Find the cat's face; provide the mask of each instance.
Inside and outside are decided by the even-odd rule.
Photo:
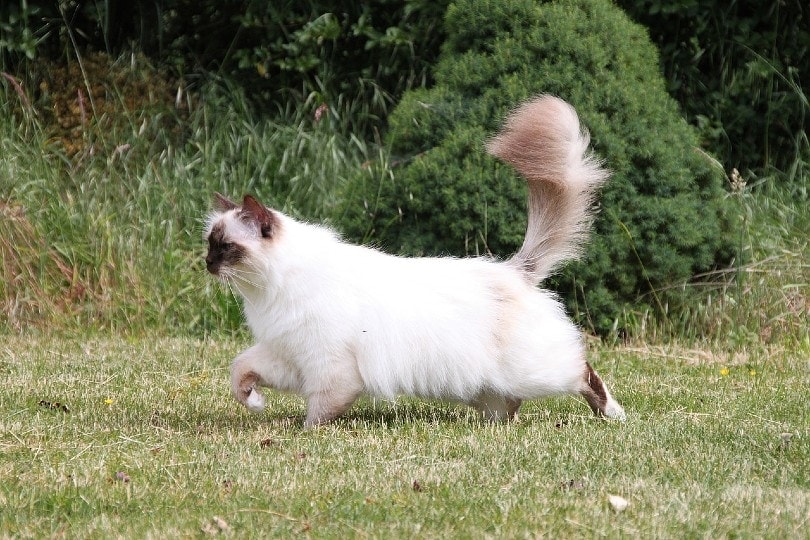
[[[278,218],[273,211],[265,207],[250,195],[246,195],[241,207],[217,193],[215,197],[215,205],[216,213],[211,216],[206,232],[206,239],[208,243],[208,252],[205,259],[207,271],[216,276],[226,278],[232,275],[233,271],[246,264],[250,258],[251,248],[262,242],[271,241],[278,230]]]
[[[207,271],[214,275],[218,276],[224,267],[234,267],[243,261],[247,253],[243,246],[227,237],[224,222],[219,222],[212,227],[208,235],[208,252],[205,259]]]

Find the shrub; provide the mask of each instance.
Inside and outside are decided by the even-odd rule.
[[[649,28],[650,35],[661,50],[661,64],[670,92],[680,103],[689,121],[698,127],[712,149],[727,169],[738,168],[744,175],[773,176],[783,188],[806,199],[808,192],[805,180],[810,159],[810,150],[806,130],[810,108],[800,78],[810,73],[810,29],[807,3],[800,0],[786,0],[764,4],[756,0],[725,1],[719,0],[623,0],[618,2],[634,18]]]
[[[351,133],[373,136],[374,128],[380,127],[393,99],[398,98],[405,89],[423,84],[442,40],[439,21],[449,0],[377,0],[362,2],[339,0],[228,1],[134,0],[130,2],[88,2],[40,0],[11,0],[0,4],[0,70],[20,73],[30,60],[65,59],[77,49],[88,53],[102,51],[115,56],[134,49],[191,80],[203,72],[214,72],[235,81],[246,90],[254,108],[266,115],[304,106],[313,111],[322,104],[328,104],[332,116],[341,115],[336,125]]]
[[[567,268],[553,283],[587,326],[602,333],[611,329],[624,311],[653,309],[662,314],[676,296],[659,291],[663,286],[682,282],[727,258],[730,250],[722,234],[724,192],[721,174],[699,148],[695,131],[680,117],[675,102],[668,96],[658,69],[658,56],[643,28],[632,22],[607,0],[577,0],[543,3],[526,0],[460,0],[448,8],[444,25],[448,36],[434,74],[436,83],[432,89],[407,92],[390,117],[387,140],[391,153],[348,184],[343,208],[337,219],[340,227],[350,238],[376,243],[393,252],[416,255],[492,253],[503,257],[519,248],[525,228],[525,185],[512,170],[485,154],[482,143],[497,130],[508,110],[538,92],[558,95],[573,104],[591,133],[593,146],[614,174],[601,195],[601,207],[586,259]]]

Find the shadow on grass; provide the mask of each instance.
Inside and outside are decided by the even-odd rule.
[[[227,402],[210,409],[196,407],[190,410],[171,409],[155,409],[147,421],[156,428],[177,432],[195,432],[202,435],[232,431],[251,432],[268,429],[284,434],[304,433],[305,405],[300,399],[293,396],[272,396],[264,413],[252,414],[237,402]],[[414,398],[401,398],[393,402],[363,397],[348,412],[325,427],[342,431],[367,430],[394,430],[416,428],[477,428],[493,425],[477,411],[463,404]],[[585,404],[577,400],[547,399],[525,404],[513,426],[545,424],[560,430],[583,421],[601,421],[593,416]]]

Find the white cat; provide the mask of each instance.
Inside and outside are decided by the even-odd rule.
[[[528,230],[522,248],[507,262],[483,258],[403,258],[343,242],[332,230],[294,220],[247,195],[240,206],[216,193],[216,210],[208,217],[205,235],[209,244],[207,270],[232,286],[244,299],[244,312],[257,343],[237,356],[230,369],[234,397],[255,413],[265,409],[260,386],[302,394],[307,402],[306,428],[325,423],[346,412],[362,393],[385,398],[407,395],[454,400],[470,404],[492,420],[514,417],[523,400],[562,394],[582,394],[596,414],[624,420],[625,413],[586,360],[583,339],[553,294],[535,287],[563,262],[576,256],[590,225],[590,208],[594,193],[608,175],[595,158],[586,153],[589,139],[572,107],[558,98],[543,95],[520,106],[507,120],[503,131],[487,144],[489,152],[515,167],[526,178],[529,188]]]

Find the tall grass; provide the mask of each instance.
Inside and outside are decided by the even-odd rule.
[[[663,317],[655,318],[649,313],[628,312],[616,326],[627,328],[630,338],[651,341],[685,340],[742,349],[767,343],[778,343],[810,349],[810,214],[807,210],[810,181],[810,145],[805,128],[792,133],[792,151],[783,154],[792,156],[792,161],[782,170],[769,163],[755,171],[745,171],[744,176],[731,164],[723,164],[706,155],[719,169],[728,171],[728,196],[734,200],[728,217],[729,231],[736,239],[736,254],[730,266],[694,278],[688,283],[671,283],[668,288],[682,290],[682,304],[674,310],[663,309]],[[764,58],[757,57],[768,66],[770,77],[782,80],[791,91],[768,102],[768,114],[779,110],[786,100],[797,103],[796,111],[802,120],[810,116],[810,103],[791,68],[783,75]],[[754,97],[770,89],[769,82],[767,88],[752,86],[749,90]]]
[[[24,234],[29,240],[3,246],[4,270],[2,297],[4,305],[2,327],[15,329],[44,325],[104,328],[137,332],[160,326],[170,332],[236,331],[240,324],[237,304],[204,276],[201,220],[208,209],[213,190],[239,197],[245,192],[252,192],[274,207],[302,218],[319,219],[328,216],[335,201],[333,196],[345,177],[365,160],[366,146],[356,138],[345,138],[328,122],[293,112],[272,122],[255,118],[242,91],[222,80],[213,80],[192,95],[179,90],[174,108],[131,110],[117,88],[107,88],[107,100],[118,99],[117,119],[91,115],[83,129],[84,145],[80,152],[70,157],[35,114],[23,114],[11,98],[0,104],[0,198],[3,208],[0,237]],[[6,97],[14,98],[13,89],[6,89]]]
[[[667,342],[677,339],[681,342],[740,350],[778,344],[793,348],[800,347],[810,351],[810,252],[810,215],[807,211],[807,203],[792,190],[774,186],[774,179],[760,179],[756,184],[746,183],[734,169],[729,179],[731,185],[728,196],[734,199],[730,217],[731,232],[737,239],[736,254],[731,266],[696,276],[689,283],[673,283],[668,286],[669,290],[680,290],[680,304],[676,307],[664,306],[662,317],[657,318],[647,312],[627,312],[617,326],[627,328],[630,341]]]

